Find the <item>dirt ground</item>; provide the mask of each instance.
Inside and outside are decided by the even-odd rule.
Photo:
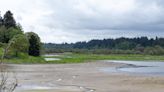
[[[45,85],[56,86],[56,89],[47,91],[42,89],[42,91],[36,91],[39,92],[164,92],[164,76],[158,76],[160,77],[154,76],[150,76],[136,75],[124,73],[117,73],[107,72],[101,71],[101,68],[110,67],[116,67],[124,65],[125,64],[120,64],[109,62],[102,61],[98,61],[96,62],[92,62],[76,64],[47,64],[41,65],[43,64],[29,65],[9,65],[11,66],[11,70],[15,71],[19,80],[19,86],[22,85],[27,84],[34,85],[32,84],[41,85]],[[27,92],[37,92],[31,90]]]

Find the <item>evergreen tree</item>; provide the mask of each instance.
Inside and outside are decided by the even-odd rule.
[[[40,40],[39,36],[35,33],[33,32],[30,32],[26,33],[26,35],[29,41],[29,50],[28,51],[29,55],[34,56],[40,56],[41,43]]]
[[[16,25],[16,22],[14,18],[12,13],[10,12],[12,11],[7,11],[4,16],[3,22],[4,20],[4,26],[7,28],[14,27],[15,29]]]
[[[8,43],[9,39],[9,37],[6,27],[2,26],[0,28],[0,42],[3,43]]]
[[[1,15],[0,16],[0,28],[3,24],[3,19]]]

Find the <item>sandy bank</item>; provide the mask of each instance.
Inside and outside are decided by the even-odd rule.
[[[70,88],[65,90],[57,91],[58,92],[109,92],[163,92],[164,88],[164,77],[146,76],[135,75],[131,75],[124,73],[107,73],[100,70],[101,68],[108,67],[118,67],[123,65],[125,64],[110,63],[112,62],[97,61],[99,62],[93,62],[78,64],[54,64],[48,65],[50,64],[44,65],[11,65],[13,70],[17,73],[17,76],[19,80],[19,84],[21,85],[28,84],[34,84],[43,85],[58,86],[64,89],[65,88]],[[41,92],[53,92],[56,90],[50,90],[48,91],[38,91]],[[76,91],[71,90],[68,89],[74,89]]]

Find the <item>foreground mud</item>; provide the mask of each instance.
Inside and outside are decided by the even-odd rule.
[[[94,62],[78,64],[54,64],[48,65],[50,64],[44,65],[39,64],[37,65],[9,65],[11,70],[15,71],[19,80],[19,85],[16,91],[17,92],[163,92],[164,88],[164,77],[162,76],[150,76],[134,75],[125,73],[111,72],[105,72],[101,71],[101,68],[110,67],[118,67],[123,65],[125,64],[118,64],[110,62],[98,61],[99,62]]]

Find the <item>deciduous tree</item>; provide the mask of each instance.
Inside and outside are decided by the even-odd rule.
[[[29,44],[27,37],[23,34],[19,34],[15,36],[9,41],[13,43],[11,46],[12,49],[14,50],[16,58],[18,56],[18,52],[22,52],[27,53],[28,52]]]

